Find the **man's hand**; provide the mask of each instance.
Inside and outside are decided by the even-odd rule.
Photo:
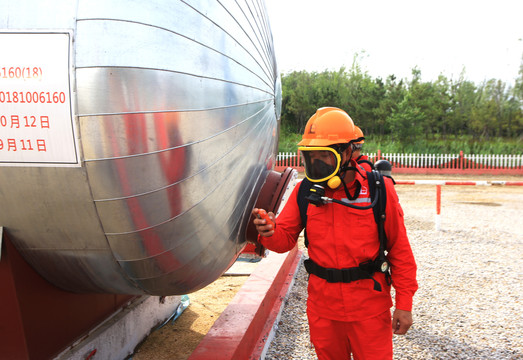
[[[272,221],[273,224],[269,224],[268,225],[267,220],[260,218],[259,213],[260,209],[256,208],[254,208],[252,212],[255,217],[254,221],[253,222],[256,227],[256,229],[261,236],[268,237],[272,236],[274,234],[275,222],[275,217],[274,213],[271,212],[267,213],[267,214]]]
[[[412,317],[412,313],[409,311],[407,311],[396,309],[393,314],[392,325],[392,329],[394,334],[403,335],[407,333],[413,322]]]

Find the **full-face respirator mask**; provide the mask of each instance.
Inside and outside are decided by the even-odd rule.
[[[332,189],[338,188],[342,182],[341,178],[343,170],[341,162],[341,153],[347,148],[348,144],[346,146],[332,147],[300,147],[299,150],[301,152],[305,170],[306,177],[312,182],[319,185],[325,186],[325,185]]]
[[[299,147],[303,160],[306,178],[313,183],[309,193],[306,198],[312,205],[319,206],[332,202],[340,204],[349,207],[363,210],[371,208],[376,204],[377,196],[369,206],[357,206],[326,197],[325,196],[325,185],[334,190],[343,185],[346,195],[351,200],[358,196],[359,192],[359,187],[352,197],[343,179],[345,172],[350,169],[357,170],[355,167],[350,166],[350,161],[346,161],[343,165],[341,162],[342,154],[352,144],[340,144],[333,146],[319,147]]]

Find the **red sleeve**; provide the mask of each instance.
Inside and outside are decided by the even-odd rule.
[[[301,181],[294,189],[281,212],[277,217],[275,223],[276,225],[274,234],[270,237],[266,237],[258,236],[258,240],[262,245],[268,249],[279,253],[283,253],[289,251],[295,247],[298,238],[303,228],[301,222],[301,218],[299,208],[297,202],[297,195]]]
[[[391,264],[392,284],[396,290],[396,308],[401,310],[412,311],[412,300],[415,293],[418,288],[416,277],[417,268],[412,250],[407,235],[406,229],[404,223],[404,214],[392,181],[387,177],[385,181],[387,193],[385,231],[388,241],[387,245],[388,253],[387,257]]]

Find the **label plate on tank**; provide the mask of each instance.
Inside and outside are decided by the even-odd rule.
[[[80,163],[73,108],[74,103],[71,88],[73,78],[72,61],[72,32],[68,31],[32,32],[10,32],[0,31],[0,166],[79,166]]]

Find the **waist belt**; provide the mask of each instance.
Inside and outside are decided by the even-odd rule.
[[[304,260],[304,265],[307,272],[323,279],[330,283],[340,283],[338,282],[348,283],[359,280],[370,279],[374,281],[374,290],[381,291],[381,286],[373,277],[374,272],[374,267],[371,262],[363,263],[356,267],[340,269],[330,268],[325,268],[317,264],[311,259]]]

